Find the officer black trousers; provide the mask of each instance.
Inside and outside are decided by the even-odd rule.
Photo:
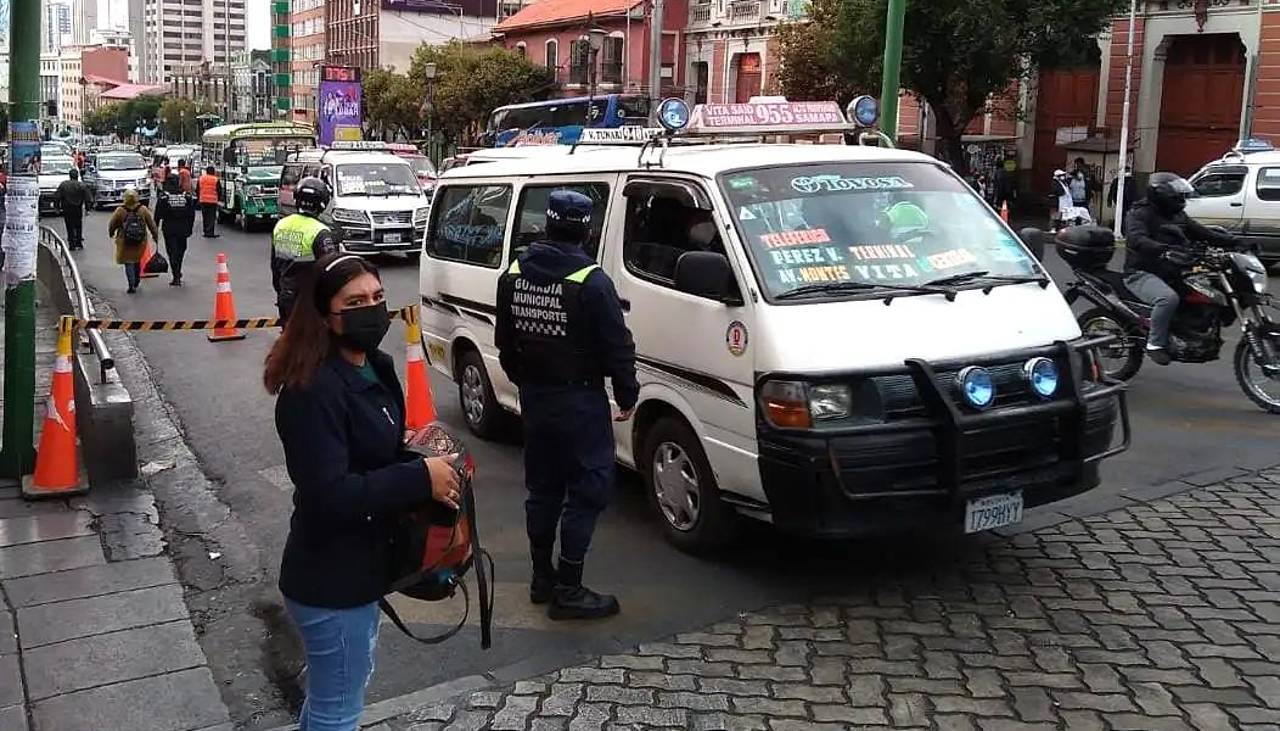
[[[164,238],[166,251],[168,255],[170,266],[170,272],[174,280],[181,280],[183,260],[187,249],[188,236],[179,236],[166,234]]]
[[[615,463],[611,408],[602,386],[591,387],[539,386],[527,384],[519,389],[525,439],[526,503],[527,528],[535,574],[555,578],[560,585],[575,586],[581,584],[583,565],[599,515],[608,504],[614,484]],[[551,564],[558,525],[560,536],[560,559],[558,573]]]
[[[83,248],[83,213],[78,207],[74,210],[64,210],[63,215],[67,236],[67,243],[70,249],[78,249]]]

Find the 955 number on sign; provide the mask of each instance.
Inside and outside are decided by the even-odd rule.
[[[965,521],[965,532],[970,534],[1019,523],[1023,516],[1023,497],[1021,492],[986,496],[968,501],[966,506]]]

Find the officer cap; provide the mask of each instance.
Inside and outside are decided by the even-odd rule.
[[[593,201],[587,195],[571,190],[557,190],[550,193],[546,215],[549,221],[574,224],[585,224],[590,221],[593,208]]]

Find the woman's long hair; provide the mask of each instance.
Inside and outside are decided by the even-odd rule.
[[[266,357],[263,381],[268,392],[275,395],[285,388],[305,388],[311,381],[316,371],[333,350],[333,341],[327,321],[330,300],[349,282],[365,272],[380,278],[378,271],[371,263],[355,255],[333,253],[320,258],[303,277],[283,334],[274,344]]]

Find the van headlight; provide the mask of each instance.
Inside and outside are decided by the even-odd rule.
[[[415,224],[424,223],[428,217],[430,208],[428,207],[422,207],[415,209],[413,215],[413,221]]]
[[[979,366],[968,366],[959,371],[955,378],[955,388],[961,399],[970,407],[977,410],[984,410],[994,403],[996,395],[996,390],[993,378],[988,370]]]
[[[813,421],[823,421],[847,418],[850,414],[852,399],[851,389],[847,385],[839,384],[818,384],[808,386],[808,409]]]
[[[261,186],[254,184],[249,184],[244,187],[244,192],[246,196],[252,197],[257,196],[261,194]]]
[[[849,385],[841,383],[829,383],[813,384],[797,381],[767,381],[761,388],[759,399],[764,418],[772,425],[779,428],[808,429],[822,423],[846,420],[853,414],[855,403],[854,389]],[[882,416],[869,414],[868,418],[879,420]],[[872,399],[877,402],[873,411],[879,412],[878,399]]]
[[[335,208],[332,212],[333,220],[349,223],[363,224],[369,222],[363,211],[351,209]]]

